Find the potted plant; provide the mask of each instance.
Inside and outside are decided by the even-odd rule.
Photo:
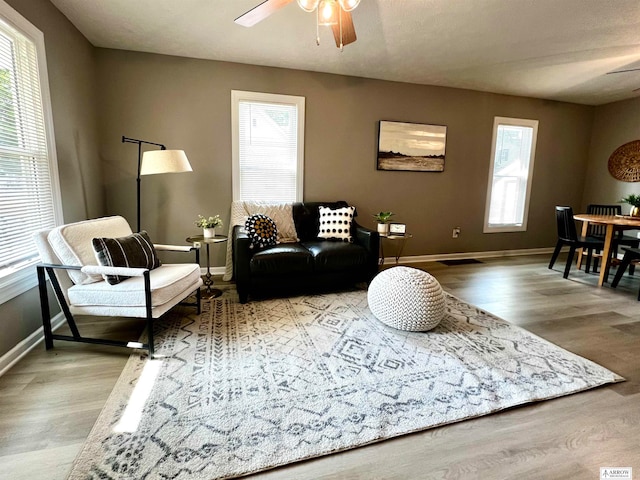
[[[619,203],[626,203],[631,205],[630,216],[636,217],[640,216],[640,195],[630,194],[621,199]]]
[[[378,224],[377,229],[380,234],[387,235],[389,232],[389,227],[388,223],[394,214],[394,213],[389,211],[387,212],[382,211],[373,215],[376,220]]]
[[[218,215],[205,217],[198,215],[198,219],[195,223],[195,225],[203,229],[203,236],[206,238],[211,238],[215,237],[215,228],[224,224]]]

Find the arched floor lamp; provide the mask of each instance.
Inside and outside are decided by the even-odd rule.
[[[141,231],[141,175],[146,175],[168,173],[192,172],[192,168],[183,150],[167,150],[165,145],[153,142],[130,138],[123,135],[122,140],[123,143],[133,143],[138,145],[137,190],[137,231]],[[142,152],[142,144],[147,144],[160,147],[160,150],[153,150]]]

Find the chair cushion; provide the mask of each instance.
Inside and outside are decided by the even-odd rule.
[[[346,242],[352,242],[351,227],[354,216],[355,207],[350,206],[336,209],[321,206],[319,209],[319,231],[317,237],[325,239],[336,240]]]
[[[131,277],[115,285],[109,285],[105,280],[88,284],[78,284],[71,287],[68,291],[69,302],[75,306],[125,306],[138,307],[145,306],[144,277]],[[169,301],[184,291],[191,285],[198,281],[200,274],[200,267],[196,264],[165,264],[151,271],[150,278],[153,308]]]
[[[160,266],[161,264],[154,247],[146,231],[142,231],[125,237],[115,238],[92,238],[92,244],[96,258],[101,266],[139,268],[154,269]],[[130,277],[115,275],[104,275],[105,280],[111,285],[117,284]]]
[[[618,238],[614,238],[614,239],[618,244],[631,246],[634,247],[638,247],[640,244],[640,238],[634,236],[626,235],[622,235]]]
[[[313,271],[313,261],[312,254],[305,248],[298,244],[280,244],[273,247],[267,248],[254,254],[250,261],[250,269],[253,274],[278,274],[309,273]]]
[[[245,229],[251,242],[250,248],[263,248],[269,246],[277,245],[277,238],[278,232],[276,224],[271,218],[263,214],[255,214],[248,218],[245,223]]]
[[[113,216],[73,223],[54,228],[48,235],[47,239],[53,251],[64,265],[82,266],[89,265],[98,265],[92,245],[92,239],[96,237],[122,237],[132,234],[131,229],[127,221],[122,216]],[[100,275],[87,275],[79,271],[70,270],[68,273],[72,281],[76,284],[81,284],[104,281]]]
[[[360,267],[366,264],[369,258],[366,249],[360,245],[349,243],[318,240],[316,241],[303,242],[302,245],[310,252],[314,259],[314,270],[320,272],[338,271]]]

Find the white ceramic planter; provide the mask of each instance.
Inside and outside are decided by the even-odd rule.
[[[377,229],[378,233],[385,235],[387,235],[389,232],[389,224],[385,223],[386,224],[378,223],[377,225]]]
[[[203,234],[204,238],[211,238],[215,237],[215,228],[203,228]]]

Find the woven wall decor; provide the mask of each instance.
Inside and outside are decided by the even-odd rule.
[[[625,144],[617,148],[610,157],[608,161],[608,170],[613,177],[624,182],[640,182],[640,140],[636,140]]]

